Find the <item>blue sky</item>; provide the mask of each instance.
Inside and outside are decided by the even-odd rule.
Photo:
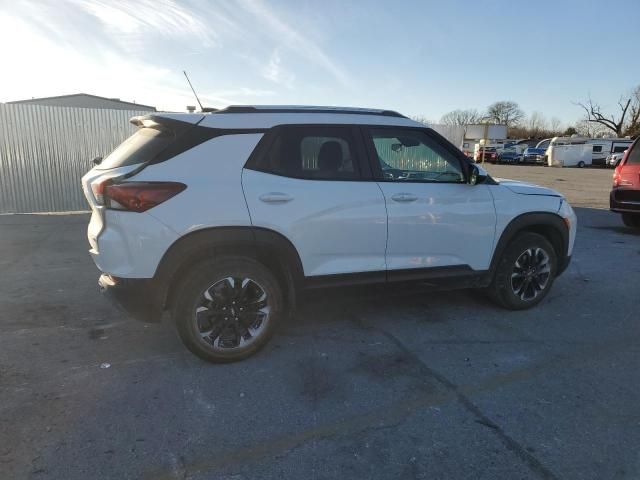
[[[528,114],[535,110],[569,124],[583,115],[580,109],[571,103],[591,96],[605,107],[614,108],[620,94],[640,84],[640,65],[638,61],[640,1],[618,1],[358,1],[266,1],[76,0],[42,1],[0,0],[0,62],[4,67],[0,82],[0,101],[83,92],[155,105],[162,109],[179,110],[195,102],[181,73],[186,68],[205,105],[220,107],[230,103],[350,105],[388,108],[435,120],[448,111],[460,108],[482,109],[495,100],[515,100]]]

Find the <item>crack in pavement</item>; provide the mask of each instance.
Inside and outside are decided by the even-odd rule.
[[[543,479],[558,479],[558,477],[546,467],[542,463],[515,440],[503,431],[501,427],[495,423],[480,410],[459,387],[441,374],[432,369],[410,350],[396,337],[392,334],[383,330],[377,330],[391,341],[392,341],[401,352],[421,369],[425,375],[434,379],[454,395],[460,404],[470,413],[475,417],[475,422],[487,427],[491,429],[507,449],[511,451],[526,464],[529,469]]]

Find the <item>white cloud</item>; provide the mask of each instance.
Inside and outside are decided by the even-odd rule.
[[[271,55],[267,64],[263,68],[261,73],[264,78],[288,88],[292,88],[296,76],[283,68],[280,55],[279,50],[275,49]]]
[[[268,33],[274,39],[283,47],[295,52],[300,56],[323,68],[333,75],[337,80],[345,86],[351,86],[353,82],[350,76],[331,59],[320,46],[304,35],[300,33],[283,20],[269,7],[260,0],[241,0],[240,3],[246,10],[256,16],[259,24],[267,26],[269,29]]]
[[[146,40],[150,34],[185,40],[197,40],[201,46],[207,48],[215,45],[217,36],[213,27],[200,19],[188,8],[172,0],[139,0],[135,1],[123,0],[70,0],[75,4],[88,13],[96,18],[112,33],[114,38],[121,42],[126,48],[135,47]]]

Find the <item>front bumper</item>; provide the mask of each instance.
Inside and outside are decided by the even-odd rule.
[[[559,259],[556,276],[558,276],[562,274],[568,267],[571,261],[571,255],[567,255],[569,256],[564,256],[563,258]]]
[[[101,293],[122,312],[140,321],[151,323],[160,323],[163,310],[161,303],[158,299],[157,290],[152,279],[125,279],[112,276],[108,274],[103,274],[99,277],[98,284]]]

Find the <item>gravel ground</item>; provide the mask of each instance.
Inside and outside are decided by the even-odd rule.
[[[640,282],[640,236],[622,226],[619,217],[605,210],[610,171],[490,166],[493,175],[537,181],[564,192],[578,208],[579,232],[572,263],[540,307],[519,313],[500,310],[474,291],[435,292],[424,286],[407,289],[384,287],[315,292],[303,299],[298,316],[283,326],[264,350],[245,362],[223,366],[203,363],[183,349],[170,323],[146,325],[129,319],[96,292],[97,272],[86,252],[86,216],[0,216],[0,479],[198,479],[309,478],[522,479],[527,478],[640,479],[640,360],[637,286]]]
[[[609,209],[609,193],[611,189],[613,169],[596,167],[583,169],[520,165],[499,165],[485,164],[486,169],[495,177],[521,180],[552,188],[564,194],[570,203],[575,207],[600,208]]]

